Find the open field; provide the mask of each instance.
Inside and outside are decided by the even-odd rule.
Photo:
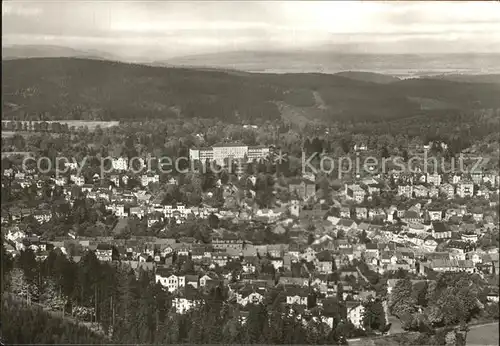
[[[499,345],[499,327],[498,322],[490,324],[480,326],[474,327],[476,326],[471,326],[467,336],[467,343],[466,341],[467,346],[480,346]]]
[[[33,154],[30,152],[2,152],[1,155],[2,158],[6,157],[19,156],[29,156]]]
[[[1,136],[3,138],[11,138],[16,135],[21,136],[26,138],[27,137],[32,136],[37,134],[39,132],[29,131],[2,131]],[[52,136],[56,137],[61,134],[51,133]]]
[[[82,127],[86,127],[91,131],[95,130],[98,126],[102,128],[108,128],[120,125],[119,124],[119,121],[96,121],[76,120],[58,120],[54,121],[46,121],[46,123],[54,123],[67,124],[69,128],[73,127],[78,128]],[[2,123],[6,123],[11,122],[10,120],[2,120]],[[23,123],[30,123],[26,121],[20,121]],[[32,121],[31,123],[37,123],[37,121]],[[39,124],[43,121],[38,121]]]
[[[13,137],[16,133],[17,132],[11,131],[2,131],[1,136],[3,138],[8,138]]]

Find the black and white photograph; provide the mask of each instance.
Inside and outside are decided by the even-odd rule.
[[[0,345],[208,345],[499,346],[500,1],[291,1],[6,0],[2,4],[1,287]]]

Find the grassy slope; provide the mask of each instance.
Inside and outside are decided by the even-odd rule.
[[[477,328],[472,327],[467,336],[467,345],[473,346],[477,346],[482,345],[480,346],[491,345],[499,345],[499,326],[497,322],[493,324],[487,325],[476,327]]]
[[[440,108],[500,108],[500,85],[483,83],[464,83],[431,79],[405,80],[388,83],[374,83],[372,74],[366,81],[355,73],[356,78],[347,78],[341,75],[313,74],[265,74],[235,73],[219,71],[158,67],[103,61],[68,58],[37,58],[2,61],[3,74],[2,83],[4,100],[2,109],[18,117],[24,112],[49,112],[59,119],[120,120],[130,118],[174,116],[171,107],[180,107],[183,116],[213,117],[229,121],[246,121],[258,118],[270,120],[280,117],[276,104],[282,103],[296,108],[297,113],[308,113],[306,117],[316,117],[318,95],[324,104],[319,115],[325,120],[371,120],[404,118],[421,114],[422,110],[418,100],[425,102],[423,110],[436,104]],[[235,113],[240,114],[240,119],[235,119]],[[11,110],[20,107],[18,112]]]

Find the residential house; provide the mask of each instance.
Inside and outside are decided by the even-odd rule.
[[[291,216],[299,217],[300,211],[300,201],[294,199],[290,201],[289,211]]]
[[[202,287],[206,287],[212,283],[216,283],[215,285],[216,287],[218,282],[219,284],[219,277],[218,277],[214,274],[210,273],[202,276],[199,280],[199,286]]]
[[[128,169],[128,161],[127,159],[123,157],[119,157],[112,160],[112,166],[113,170],[124,171]]]
[[[356,207],[355,210],[355,214],[357,219],[360,220],[366,220],[368,217],[368,212],[367,208],[361,207]]]
[[[412,198],[413,196],[413,185],[410,185],[407,184],[403,185],[398,185],[398,195],[403,196],[404,196],[407,198]]]
[[[428,184],[437,185],[441,185],[442,179],[441,175],[437,173],[432,173],[434,174],[427,173],[426,180],[426,181]]]
[[[379,249],[376,243],[369,243],[367,244],[366,245],[366,249],[365,251],[368,256],[372,257],[379,258]]]
[[[35,210],[32,215],[33,215],[34,218],[41,224],[48,222],[52,217],[52,215],[50,211],[48,210]]]
[[[348,207],[341,207],[340,210],[340,217],[343,218],[349,219],[351,217],[350,208]]]
[[[85,178],[83,176],[74,174],[71,174],[70,176],[70,180],[73,181],[74,184],[78,186],[83,186],[85,183]]]
[[[348,219],[342,219],[338,222],[337,226],[338,228],[343,230],[346,231],[346,232],[357,228],[357,224],[352,220]]]
[[[417,198],[425,198],[429,196],[429,189],[426,187],[422,185],[416,185],[414,186],[413,187],[413,195]]]
[[[333,267],[333,259],[332,255],[329,251],[325,250],[317,254],[317,258],[316,269],[319,273],[328,274],[332,273]]]
[[[291,286],[289,287],[285,287],[284,292],[286,296],[286,303],[290,305],[294,304],[307,306],[307,302],[308,292],[306,288],[295,286]]]
[[[201,304],[202,300],[200,299],[198,291],[190,285],[188,285],[180,292],[178,294],[172,301],[172,305],[177,313],[183,314],[197,306]]]
[[[173,292],[180,289],[181,288],[186,286],[186,277],[180,275],[178,276],[174,274],[169,274],[163,275],[160,273],[156,273],[155,278],[155,282],[160,284],[164,287],[170,292]]]
[[[199,287],[199,279],[198,275],[185,275],[185,284],[186,286],[189,285],[196,289]]]
[[[141,176],[141,185],[145,187],[149,185],[150,184],[159,183],[159,175],[157,174],[145,174]]]
[[[309,284],[309,278],[295,277],[284,276],[280,276],[278,280],[278,284],[280,285],[289,286],[293,285],[303,287],[307,287]]]
[[[432,225],[432,236],[436,239],[447,239],[451,238],[451,230],[442,222],[433,222]]]
[[[474,185],[472,181],[461,181],[457,186],[457,193],[461,198],[472,197],[474,193]]]
[[[363,322],[363,317],[365,309],[361,302],[356,302],[348,301],[347,303],[346,301],[347,313],[347,318],[356,328],[360,329],[364,329]]]
[[[406,223],[419,223],[423,222],[423,219],[418,211],[409,209],[411,210],[407,210],[402,218],[402,221]]]
[[[292,195],[295,194],[301,199],[305,200],[315,196],[316,192],[316,188],[315,183],[306,179],[297,179],[292,181],[289,185],[289,191]]]
[[[454,186],[448,183],[440,186],[440,192],[448,199],[449,199],[453,198],[455,194],[455,190]]]
[[[431,210],[427,210],[427,211],[429,218],[430,221],[441,221],[443,217],[443,211],[439,209],[429,209]]]
[[[348,200],[352,200],[356,202],[356,203],[360,203],[363,202],[366,196],[367,195],[365,190],[358,184],[347,184],[345,187],[345,195]]]
[[[242,271],[245,273],[250,273],[252,274],[256,272],[256,270],[258,263],[257,264],[258,260],[259,259],[254,256],[246,256],[248,257],[244,257],[244,259],[242,262]]]
[[[212,257],[212,263],[217,265],[220,267],[224,267],[227,265],[228,261],[228,255],[225,253],[214,253]]]
[[[382,208],[372,208],[374,209],[370,209],[368,213],[368,218],[371,220],[376,220],[385,221],[385,220],[387,216],[385,212]]]
[[[477,222],[482,222],[483,220],[484,214],[482,209],[480,208],[474,208],[472,211],[472,215],[474,220]]]

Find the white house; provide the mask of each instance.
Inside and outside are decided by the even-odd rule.
[[[182,287],[185,287],[185,277],[183,276],[177,276],[173,274],[172,274],[168,276],[163,276],[159,274],[156,274],[155,279],[155,283],[160,283],[163,287],[167,288],[169,292],[173,292],[177,290]]]
[[[117,170],[124,171],[128,169],[128,161],[126,158],[120,157],[121,158],[116,158],[112,160],[112,166],[113,170]]]
[[[347,310],[347,317],[350,322],[359,329],[364,329],[363,324],[363,315],[365,310],[364,306],[360,303],[354,303],[348,302],[347,305],[348,309]]]
[[[182,314],[183,314],[202,303],[200,302],[202,301],[197,299],[186,297],[177,297],[172,300],[172,305],[175,309],[177,313]]]

